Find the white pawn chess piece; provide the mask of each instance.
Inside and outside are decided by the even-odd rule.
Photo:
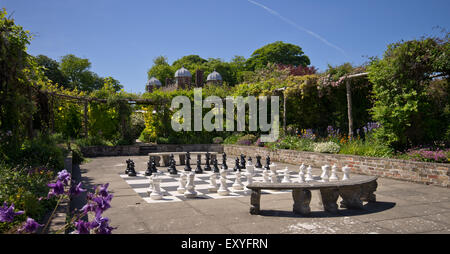
[[[254,172],[254,164],[253,166],[251,161],[247,161],[246,168],[246,172],[248,172],[252,174],[252,175],[256,174]]]
[[[245,175],[247,179],[247,183],[244,189],[246,194],[250,194],[252,191],[252,190],[247,188],[247,184],[248,185],[253,183],[253,174],[249,172],[246,172]]]
[[[243,190],[243,185],[241,181],[241,175],[240,171],[236,171],[235,176],[236,176],[234,184],[232,186],[234,190]]]
[[[153,176],[155,175],[153,175],[149,177],[149,182],[150,184],[148,188],[147,189],[147,193],[150,194],[152,193],[153,189]]]
[[[305,174],[304,172],[305,168],[304,164],[302,164],[299,169],[299,183],[304,183],[305,181]]]
[[[331,171],[331,175],[329,179],[331,181],[337,181],[339,180],[336,173],[337,173],[337,168],[336,164],[334,164]]]
[[[270,173],[271,182],[274,183],[278,183],[278,179],[276,171],[275,170],[275,174],[274,172]]]
[[[223,170],[219,173],[221,174],[220,181],[220,186],[218,191],[217,192],[218,194],[222,196],[226,196],[229,195],[229,192],[226,181],[228,180],[226,179],[227,171],[225,170]]]
[[[195,174],[192,170],[188,175],[188,179],[186,187],[186,191],[184,192],[184,196],[187,198],[193,198],[197,196],[197,192],[195,191],[195,187],[194,180]]]
[[[153,175],[152,180],[153,185],[153,189],[150,195],[150,198],[154,200],[161,200],[162,198],[162,196],[160,186],[161,179],[157,176],[159,175]]]
[[[217,184],[216,179],[217,173],[213,173],[212,175],[211,173],[210,180],[210,185],[208,187],[208,191],[212,193],[218,192],[217,191]]]
[[[284,176],[282,180],[282,183],[291,183],[289,170],[287,166],[286,166],[284,171],[284,175],[282,176]]]
[[[329,180],[329,172],[330,166],[328,165],[324,165],[323,167],[322,165],[322,170],[321,181],[324,182],[328,182]]]
[[[307,169],[306,178],[305,176],[305,181],[308,182],[313,181],[314,179],[312,175],[312,169],[310,165],[309,165]]]
[[[276,174],[277,169],[277,165],[276,164],[272,162],[269,166],[271,172]]]
[[[179,187],[177,188],[177,192],[181,194],[185,194],[184,193],[186,190],[186,180],[187,176],[185,172],[181,172],[181,174],[179,180]]]
[[[263,181],[264,183],[268,183],[270,182],[269,178],[269,174],[268,170],[264,170],[263,173]]]
[[[349,175],[350,171],[350,167],[348,167],[347,165],[342,168],[343,176],[342,180],[348,180],[350,179]]]

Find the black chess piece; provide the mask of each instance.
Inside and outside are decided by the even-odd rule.
[[[174,155],[171,155],[171,159],[169,163],[170,163],[169,169],[169,173],[172,174],[176,174],[178,173],[176,169],[176,162],[173,156]]]
[[[249,155],[248,162],[252,163],[252,159]]]
[[[228,167],[226,162],[227,158],[227,156],[225,152],[224,152],[222,156],[223,161],[222,164],[222,169],[224,170],[228,170]]]
[[[195,171],[196,174],[202,174],[203,172],[202,168],[201,167],[201,156],[199,153],[197,156],[197,165]]]
[[[240,167],[239,157],[237,157],[235,161],[235,168],[234,166],[233,171],[240,171],[241,168]]]
[[[267,170],[270,170],[270,158],[268,155],[266,158],[266,165],[263,167]]]
[[[150,159],[147,164],[147,170],[145,172],[145,176],[151,176],[152,174],[152,162]]]
[[[129,158],[127,161],[126,159],[127,168],[126,166],[125,174],[128,174],[130,169],[130,161],[131,161]]]
[[[156,162],[154,156],[151,161],[151,169],[152,173],[157,173]]]
[[[210,154],[208,151],[205,155],[206,159],[206,161],[204,170],[207,171],[211,171],[210,160],[211,159]]]
[[[131,159],[130,161],[130,166],[128,174],[128,176],[136,176],[135,165],[135,164]]]
[[[246,162],[245,158],[246,156],[242,154],[240,156],[240,169],[241,169],[245,168],[246,164],[245,166]]]
[[[257,155],[256,157],[256,161],[255,168],[262,168],[261,160],[261,156]]]
[[[185,166],[184,171],[192,171],[192,169],[190,163],[190,158],[191,160],[190,154],[191,153],[187,152],[185,158],[186,158],[186,162]]]
[[[169,165],[167,169],[169,171],[169,173],[172,167],[172,160],[174,160],[174,155],[172,154],[170,154],[168,164]]]
[[[219,173],[220,171],[218,166],[218,162],[217,158],[214,158],[213,161],[213,172],[215,173]]]

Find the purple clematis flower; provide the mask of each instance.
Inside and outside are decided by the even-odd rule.
[[[111,232],[114,228],[110,226],[109,225],[109,218],[105,217],[102,217],[98,214],[97,214],[94,221],[91,223],[91,227],[94,229],[97,234],[111,234]]]
[[[99,190],[99,194],[104,197],[107,197],[109,194],[107,190],[107,189],[109,185],[109,183],[107,183],[103,185],[102,184]]]
[[[78,196],[81,192],[85,192],[86,190],[81,188],[81,181],[79,184],[75,186],[73,185],[70,189],[69,194],[70,192],[70,195]]]
[[[110,204],[110,200],[111,202],[113,195],[111,194],[107,194],[109,195],[105,197],[101,196],[94,197],[93,200],[95,202],[96,206],[95,210],[97,213],[101,213],[105,211],[106,210],[111,207]]]
[[[66,185],[67,185],[71,177],[71,174],[65,169],[63,170],[59,172],[58,171],[58,175],[57,179],[62,182]]]
[[[43,225],[38,223],[33,219],[28,217],[25,224],[17,231],[22,232],[24,231],[28,233],[32,233],[36,232],[36,231],[40,226],[44,226]]]
[[[14,212],[14,206],[13,202],[8,208],[6,201],[5,201],[2,207],[0,207],[0,222],[11,222],[13,221],[15,216],[20,215],[24,213],[24,211],[22,211]]]
[[[47,184],[49,185],[47,186],[51,188],[51,189],[48,194],[48,196],[47,198],[54,196],[56,196],[64,194],[64,187],[63,183],[59,180],[58,179],[56,183]]]
[[[79,234],[90,234],[91,223],[81,220],[79,220],[75,222],[76,232]]]

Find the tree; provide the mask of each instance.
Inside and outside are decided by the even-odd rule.
[[[64,88],[69,88],[69,85],[67,77],[64,74],[59,68],[59,63],[55,60],[48,57],[44,55],[39,55],[35,57],[35,61],[36,61],[38,65],[39,65],[45,68],[43,69],[45,76],[46,76],[55,83]]]
[[[167,62],[167,58],[163,56],[157,56],[153,61],[154,65],[151,67],[147,73],[148,75],[148,80],[152,77],[156,77],[162,84],[166,85],[168,84],[165,84],[166,78],[172,79],[174,76],[174,72],[175,74],[174,68],[170,66]]]
[[[308,56],[305,55],[300,46],[295,45],[279,41],[272,43],[266,45],[254,51],[250,58],[247,60],[246,65],[248,70],[253,70],[265,67],[268,63],[272,63],[288,65],[299,66],[299,65],[306,66],[310,64],[310,60]]]
[[[64,75],[68,78],[69,86],[70,89],[76,89],[83,91],[88,91],[90,92],[102,88],[104,80],[96,74],[90,71],[91,64],[88,59],[79,58],[72,54],[67,55],[62,57],[60,64],[60,69]]]

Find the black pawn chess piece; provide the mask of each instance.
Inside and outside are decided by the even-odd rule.
[[[128,174],[130,169],[130,161],[131,161],[129,158],[127,161],[126,159],[127,168],[126,166],[125,174]]]
[[[207,171],[211,171],[210,160],[210,154],[208,151],[205,156],[206,156],[206,161],[204,170]]]
[[[152,158],[151,163],[151,169],[152,173],[157,173],[156,163],[155,158]]]
[[[190,158],[191,160],[190,154],[191,153],[187,152],[185,158],[186,156],[186,162],[185,166],[184,171],[191,171],[192,169],[190,163]]]
[[[233,171],[240,171],[241,167],[240,169],[240,164],[238,156],[235,161],[235,168],[234,166]]]
[[[246,164],[245,166],[246,162],[245,158],[246,156],[242,154],[240,156],[240,169],[241,169],[245,168]]]
[[[145,172],[145,176],[151,176],[152,174],[152,162],[150,159],[147,164],[147,170]]]
[[[196,174],[202,174],[203,172],[202,168],[201,167],[201,155],[199,155],[201,154],[197,155],[197,165],[195,171]]]
[[[257,155],[256,157],[256,161],[255,168],[262,168],[261,160],[261,156]]]
[[[169,172],[171,174],[176,174],[178,173],[176,169],[176,162],[172,154],[172,157],[170,161]]]
[[[172,167],[172,160],[174,159],[174,155],[172,154],[170,154],[168,164],[169,165],[167,169],[169,171],[169,173]]]
[[[214,160],[213,158],[213,172],[215,173],[219,173],[220,171],[218,165],[218,161],[216,157]]]
[[[136,176],[135,165],[133,161],[131,159],[130,164],[130,166],[128,174],[128,176]]]
[[[222,168],[223,170],[227,170],[228,168],[227,163],[226,165],[227,156],[225,152],[224,152],[222,156],[223,161],[222,164]]]
[[[268,155],[266,158],[266,165],[263,167],[267,170],[270,170],[270,158]]]

